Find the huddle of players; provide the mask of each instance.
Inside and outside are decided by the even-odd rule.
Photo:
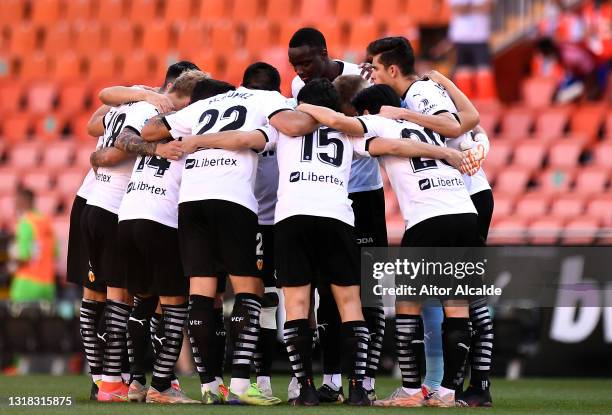
[[[320,401],[343,400],[339,365],[349,381],[348,404],[394,406],[455,405],[454,390],[470,344],[468,306],[448,307],[443,335],[445,376],[440,390],[424,396],[420,388],[419,348],[424,339],[418,304],[398,304],[396,337],[404,384],[389,399],[375,400],[374,381],[382,347],[384,316],[380,307],[361,308],[357,242],[385,247],[384,198],[378,160],[370,156],[381,156],[407,224],[402,246],[469,246],[482,244],[475,209],[465,184],[430,194],[417,190],[420,178],[462,178],[458,170],[474,172],[474,151],[467,154],[446,147],[434,127],[449,128],[449,119],[464,128],[473,106],[447,81],[454,102],[432,81],[411,82],[403,101],[433,91],[438,95],[412,104],[423,112],[420,126],[407,121],[395,121],[376,116],[383,106],[401,107],[402,101],[392,86],[369,86],[358,76],[339,76],[361,72],[355,65],[328,59],[324,37],[315,29],[300,29],[291,39],[289,57],[298,74],[291,87],[300,105],[295,111],[280,93],[280,76],[272,66],[258,62],[246,69],[240,89],[216,80],[184,63],[170,67],[162,91],[178,113],[157,114],[168,103],[149,90],[115,87],[105,91],[108,103],[121,106],[100,109],[92,116],[90,134],[102,136],[91,159],[98,171],[89,173],[70,213],[69,279],[85,286],[81,312],[81,332],[93,379],[92,392],[101,401],[132,400],[165,403],[194,403],[181,390],[173,370],[179,355],[185,321],[202,389],[202,403],[277,405],[269,382],[270,348],[276,333],[277,284],[283,289],[287,318],[284,337],[295,380],[289,394],[294,405],[316,405]],[[404,38],[386,38],[373,42],[367,49],[373,60],[373,83],[387,76],[414,77],[414,59],[409,43]],[[311,291],[315,286],[321,299],[317,315],[324,354],[324,386],[317,391],[313,385],[312,362]],[[228,277],[236,297],[230,323],[230,342],[233,346],[231,381],[228,389],[221,378],[226,336],[219,305]],[[153,379],[147,389],[142,362],[150,332],[155,352]],[[432,105],[437,112],[441,101],[452,108],[443,114],[427,115]],[[250,367],[255,361],[258,383],[250,385]],[[93,271],[83,271],[88,258]]]

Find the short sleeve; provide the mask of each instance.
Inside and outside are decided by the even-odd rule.
[[[350,140],[353,147],[353,152],[354,156],[362,158],[365,157],[371,157],[368,150],[369,145],[370,141],[376,137],[365,138],[367,137],[349,137]]]
[[[384,136],[385,134],[384,129],[385,131],[383,120],[381,117],[373,115],[362,115],[355,118],[360,121],[364,129],[364,133],[365,138],[370,138],[380,136]]]
[[[305,84],[304,83],[297,75],[293,78],[291,86],[292,91],[292,95],[294,99],[298,99],[297,98],[299,92]]]
[[[140,102],[135,104],[126,111],[126,120],[124,124],[124,128],[129,126],[139,133],[141,132],[147,120],[157,115],[158,113],[157,109],[152,105],[145,102]]]
[[[260,107],[268,121],[275,115],[280,112],[288,110],[292,110],[287,98],[278,92],[270,92],[266,94],[263,94],[259,102]]]
[[[409,109],[419,112],[426,115],[435,115],[446,112],[455,113],[456,108],[452,100],[449,96],[445,88],[438,84],[430,80],[415,82],[406,95],[405,101]]]
[[[264,148],[258,153],[263,153],[269,151],[275,150],[278,141],[279,135],[278,130],[269,124],[256,130],[259,131],[264,135],[266,140],[266,144]]]
[[[193,131],[193,127],[197,124],[200,113],[200,106],[198,101],[174,113],[163,116],[162,119],[173,138],[177,138],[189,135],[191,135]]]

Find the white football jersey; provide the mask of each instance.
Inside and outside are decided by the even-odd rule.
[[[257,169],[257,174],[255,182],[255,189],[254,193],[258,203],[258,223],[261,225],[274,225],[274,214],[277,201],[277,192],[278,188],[279,172],[276,154],[275,150],[264,151],[260,154]]]
[[[445,112],[456,113],[457,109],[454,103],[448,94],[445,88],[429,79],[415,81],[407,91],[404,97],[404,101],[408,109],[428,115],[433,115]],[[482,168],[474,175],[470,176],[466,174],[463,177],[470,195],[486,190],[491,188],[485,173]],[[446,140],[448,147],[456,149],[460,149],[460,144],[466,140],[472,140],[469,132],[456,138]]]
[[[271,117],[280,111],[291,110],[281,93],[273,91],[253,90],[241,87],[236,90],[194,103],[179,111],[164,118],[174,138],[190,135],[198,135],[230,130],[250,131],[266,125]],[[257,170],[258,154],[250,149],[235,151],[220,149],[201,149],[186,157],[179,196],[179,203],[190,201],[213,199],[225,200],[242,205],[256,213],[258,212],[258,205],[254,193],[255,174]]]
[[[460,172],[444,162],[439,160],[416,157],[410,159],[392,156],[382,156],[382,163],[388,175],[392,186],[396,194],[407,229],[426,219],[443,215],[469,213],[476,213],[475,209]],[[416,124],[400,120],[392,120],[374,115],[358,117],[364,122],[367,129],[366,137],[378,137],[394,139],[404,139],[419,140],[424,143],[445,146],[444,142],[439,135]],[[366,149],[368,140],[364,138],[360,141]]]
[[[276,150],[279,172],[277,201],[274,222],[277,223],[286,218],[297,215],[307,215],[333,218],[354,226],[354,215],[348,195],[348,182],[354,154],[365,157],[369,156],[365,149],[357,153],[350,138],[340,132],[324,127],[302,137],[289,137],[282,134],[272,127],[268,126],[260,130],[267,134],[268,142],[264,151]]]
[[[349,193],[369,191],[379,189],[383,187],[383,183],[379,164],[377,158],[358,158],[353,161],[348,187]],[[341,75],[361,75],[361,69],[356,64],[339,60],[335,60],[343,65]],[[305,84],[299,76],[295,76],[292,82],[292,95],[296,100],[299,92]]]
[[[86,175],[81,185],[77,191],[77,196],[81,197],[87,200],[96,180],[94,171],[91,168]],[[103,136],[99,136],[96,147],[96,151],[97,150],[102,147],[103,140]]]
[[[87,204],[100,207],[113,213],[117,214],[131,176],[134,161],[130,158],[112,167],[100,167],[97,172],[95,183],[89,198]],[[103,138],[103,148],[114,146],[115,140],[124,128],[129,127],[140,133],[147,120],[159,113],[153,106],[145,101],[126,104],[112,109],[103,117],[105,130]]]
[[[134,165],[130,181],[128,185],[119,210],[119,221],[135,219],[147,219],[174,228],[178,228],[178,198],[185,157],[175,161],[169,160],[156,156],[138,156]]]

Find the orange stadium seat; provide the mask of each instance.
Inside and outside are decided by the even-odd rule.
[[[51,189],[52,185],[52,177],[49,171],[45,169],[38,168],[36,169],[29,169],[23,172],[23,174],[21,177],[21,183],[26,187],[32,190],[37,193],[47,191]]]
[[[75,154],[75,143],[71,141],[61,141],[45,146],[43,152],[42,165],[49,169],[57,171],[64,169],[70,166]]]
[[[52,82],[37,82],[30,87],[27,94],[27,106],[29,111],[37,114],[46,113],[52,110],[57,96],[57,86]]]
[[[377,21],[370,17],[364,17],[350,22],[350,34],[348,44],[349,49],[359,52],[360,58],[363,53],[367,45],[374,39],[379,38],[379,25]]]
[[[81,62],[77,54],[71,51],[66,51],[55,56],[53,68],[53,78],[57,80],[71,80],[80,78],[81,74]]]
[[[340,17],[346,21],[352,21],[357,20],[362,17],[365,13],[364,0],[337,0],[335,3],[335,15]]]
[[[106,35],[107,41],[106,48],[110,49],[114,53],[123,55],[131,53],[135,47],[134,37],[134,28],[130,21],[122,20],[106,26]]]
[[[26,2],[22,0],[2,0],[0,3],[0,25],[13,24],[22,20],[24,16],[24,11]]]
[[[586,216],[597,218],[601,219],[604,225],[609,227],[612,226],[612,194],[605,194],[601,195],[598,195],[595,199],[590,201],[587,207]]]
[[[37,29],[33,24],[24,22],[16,24],[10,27],[10,32],[9,53],[12,55],[26,55],[32,52],[36,48],[37,34]]]
[[[43,51],[49,55],[55,55],[58,53],[71,48],[72,46],[73,38],[71,29],[69,24],[64,23],[60,23],[47,27],[44,33]]]
[[[582,217],[575,218],[569,221],[565,226],[561,243],[565,245],[589,245],[593,244],[595,240],[600,227],[600,222],[597,218],[593,218],[588,216],[580,216]]]
[[[45,215],[52,217],[52,216],[56,215],[60,201],[59,196],[54,192],[40,192],[36,194],[35,205],[36,209]]]
[[[397,17],[401,15],[401,4],[403,0],[372,0],[371,6],[370,15],[376,19],[380,21],[387,22],[397,18]]]
[[[37,25],[46,24],[48,25],[56,22],[60,17],[60,9],[61,5],[60,0],[37,0],[30,3],[31,5],[31,21]]]
[[[61,195],[68,198],[73,198],[76,193],[78,189],[81,185],[85,176],[87,170],[82,168],[76,168],[62,171],[58,173],[57,180],[56,191]]]
[[[40,147],[40,143],[36,142],[29,142],[25,143],[22,143],[12,148],[10,153],[9,160],[10,166],[22,171],[39,166],[41,154]]]
[[[567,219],[581,215],[585,209],[585,200],[581,195],[569,194],[561,195],[554,199],[551,206],[550,215],[558,218]]]
[[[96,21],[102,23],[112,24],[125,18],[127,14],[124,6],[125,2],[122,0],[106,0],[103,2],[97,2],[98,4],[96,15],[94,19]]]
[[[150,68],[150,60],[148,54],[141,50],[135,50],[130,53],[123,56],[122,75],[123,79],[129,80],[131,82],[142,82],[143,79],[149,79],[154,72],[154,68]]]
[[[16,208],[15,198],[13,194],[0,197],[0,220],[4,221],[4,224],[10,226],[15,226]]]
[[[550,167],[565,168],[572,168],[578,165],[579,159],[584,147],[584,143],[581,139],[578,138],[574,139],[564,139],[553,142],[553,143],[549,151],[548,164]]]
[[[68,21],[72,22],[78,20],[83,20],[87,21],[91,19],[92,15],[92,10],[93,0],[71,0],[64,2],[64,18]]]
[[[525,233],[527,225],[527,220],[519,218],[507,217],[508,218],[501,219],[495,223],[493,225],[487,242],[492,245],[505,245],[503,244],[512,245],[521,244],[525,242]]]
[[[0,170],[0,195],[13,194],[16,188],[18,181],[18,174],[13,168],[2,167]]]
[[[340,56],[340,54],[342,43],[342,39],[343,29],[341,24],[337,24],[336,20],[332,18],[323,20],[317,23],[317,28],[323,33],[326,40],[327,45],[330,56],[333,58]],[[288,39],[286,44],[288,45],[289,39]]]
[[[485,169],[497,169],[503,167],[507,165],[512,154],[514,148],[515,147],[508,142],[503,140],[493,140],[491,144],[490,150],[484,163]]]
[[[534,221],[530,224],[528,229],[529,241],[530,243],[538,245],[552,245],[557,243],[561,234],[563,225],[563,219],[552,217],[543,217]]]
[[[89,88],[86,82],[77,80],[72,82],[66,83],[59,89],[59,103],[58,108],[60,112],[66,115],[74,115],[84,109],[89,92]]]
[[[299,12],[299,17],[303,20],[307,22],[317,22],[322,19],[330,17],[333,15],[332,10],[332,0],[309,0],[307,1],[302,1]]]
[[[226,1],[212,0],[202,0],[200,4],[200,9],[197,15],[199,21],[213,22],[221,19],[229,17],[228,3],[230,3]]]
[[[515,193],[515,194],[524,192],[531,175],[525,168],[516,166],[510,166],[498,173],[495,183],[495,192]]]
[[[225,52],[232,51],[237,45],[237,39],[235,27],[230,21],[220,21],[215,23],[212,25],[210,45],[213,51],[220,52]]]
[[[188,54],[195,51],[199,51],[204,48],[206,38],[203,26],[200,22],[194,21],[189,21],[189,22],[177,24],[176,28],[177,38],[177,50],[182,54]]]
[[[537,108],[542,108],[550,106],[554,92],[555,92],[557,84],[557,80],[550,78],[543,78],[533,77],[524,81],[522,88],[523,101],[530,107]]]
[[[261,51],[270,47],[272,43],[272,35],[269,22],[262,20],[258,20],[256,21],[247,23],[245,26],[245,42],[244,47],[252,53],[259,54]]]
[[[96,22],[88,22],[78,21],[73,27],[74,40],[76,48],[76,52],[83,56],[89,56],[94,55],[100,52],[102,47],[102,26]]]
[[[65,126],[65,120],[60,114],[53,113],[49,113],[34,118],[34,134],[37,139],[41,139],[47,141],[57,140],[61,135]]]
[[[157,8],[158,0],[131,0],[128,2],[129,6],[129,11],[128,18],[130,22],[137,24],[147,24],[156,18],[157,14]]]
[[[493,213],[493,221],[510,216],[514,209],[515,200],[515,196],[511,194],[501,193],[496,192],[494,196],[494,203],[495,205]]]
[[[503,115],[503,119],[501,123],[501,135],[505,138],[526,138],[530,136],[530,131],[533,121],[533,111],[520,107],[514,107],[506,110]]]
[[[532,171],[541,167],[547,151],[547,147],[546,144],[534,139],[526,139],[517,144],[515,148],[512,164],[518,166],[526,168]]]
[[[94,139],[87,134],[87,125],[91,115],[90,113],[81,113],[81,114],[70,117],[68,121],[72,135],[78,139],[85,142],[90,142]]]
[[[573,180],[576,171],[569,169],[550,168],[541,172],[538,177],[538,186],[539,191],[549,193],[567,193]]]
[[[602,142],[595,147],[593,155],[594,155],[594,164],[600,166],[608,168],[612,168],[612,140],[607,140]]]
[[[514,216],[529,219],[533,219],[537,217],[544,216],[548,212],[550,204],[550,197],[544,194],[531,192],[523,195],[516,204],[514,212]]]
[[[576,177],[573,192],[583,195],[596,195],[604,193],[610,176],[610,171],[608,168],[596,166],[589,166],[579,170]]]
[[[233,0],[230,15],[232,21],[236,21],[245,22],[254,20],[261,16],[263,11],[259,7],[260,2],[257,0]]]
[[[141,47],[146,51],[152,52],[159,51],[163,53],[170,47],[170,28],[164,20],[157,20],[152,22],[142,25],[143,34]]]
[[[194,11],[192,6],[194,5],[192,0],[173,0],[163,2],[163,7],[162,14],[165,21],[169,24],[179,24],[190,19],[194,16],[193,13]]]
[[[77,148],[75,155],[74,166],[80,170],[80,171],[87,170],[91,167],[90,162],[90,157],[92,152],[96,150],[96,143],[92,137],[89,137],[91,142],[86,145],[82,145]]]
[[[267,3],[265,13],[266,20],[273,22],[283,22],[294,18],[296,10],[296,4],[294,0],[269,0],[265,3]]]
[[[3,83],[0,87],[0,112],[4,114],[8,112],[15,112],[21,108],[23,101],[24,93],[24,89],[21,83],[17,81],[13,81],[11,82]]]
[[[480,121],[479,125],[481,126],[490,137],[497,135],[495,133],[499,118],[499,111],[495,110],[479,110],[480,114]]]
[[[89,79],[96,81],[108,80],[114,78],[117,72],[117,67],[114,54],[110,52],[106,51],[93,56],[88,59],[88,75]]]
[[[29,114],[21,112],[6,115],[1,121],[2,123],[2,134],[5,140],[10,143],[15,143],[23,141],[28,137],[31,129],[31,118]]]
[[[49,57],[41,52],[36,52],[29,55],[25,55],[21,58],[20,71],[20,78],[27,81],[40,80],[46,78],[50,72]]]
[[[602,124],[604,116],[602,105],[593,106],[595,105],[587,105],[579,108],[572,115],[570,121],[570,132],[588,137],[589,142],[596,138]]]
[[[534,137],[540,140],[547,141],[560,138],[564,135],[564,130],[568,121],[568,108],[552,107],[541,111],[537,117],[535,126]]]

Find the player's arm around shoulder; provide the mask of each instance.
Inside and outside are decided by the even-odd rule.
[[[183,137],[180,143],[180,148],[185,154],[189,154],[193,153],[199,149],[215,148],[219,148],[236,151],[247,149],[251,149],[260,151],[264,149],[268,140],[266,133],[258,129],[251,131],[226,131],[201,135],[191,135]]]
[[[419,157],[423,157],[432,159],[445,160],[452,166],[463,173],[470,173],[474,168],[474,164],[473,155],[469,152],[461,152],[457,150],[446,147],[429,144],[414,140],[405,140],[375,137],[367,140],[366,150],[373,156],[382,156],[387,155],[406,158]]]
[[[165,118],[166,115],[173,114],[169,113],[167,114],[159,114],[149,119],[145,124],[141,131],[141,136],[144,141],[150,142],[154,142],[159,141],[163,139],[171,138],[170,128]]]
[[[349,117],[341,113],[328,108],[309,104],[300,104],[296,109],[300,112],[306,113],[316,120],[318,123],[322,124],[351,136],[363,136],[366,132],[363,123],[357,118],[353,117]]]
[[[113,86],[102,89],[98,95],[99,99],[105,104],[111,106],[117,106],[132,102],[145,101],[156,107],[160,112],[164,113],[173,110],[173,105],[170,99],[165,95],[157,92],[151,89],[147,89],[139,87]]]

